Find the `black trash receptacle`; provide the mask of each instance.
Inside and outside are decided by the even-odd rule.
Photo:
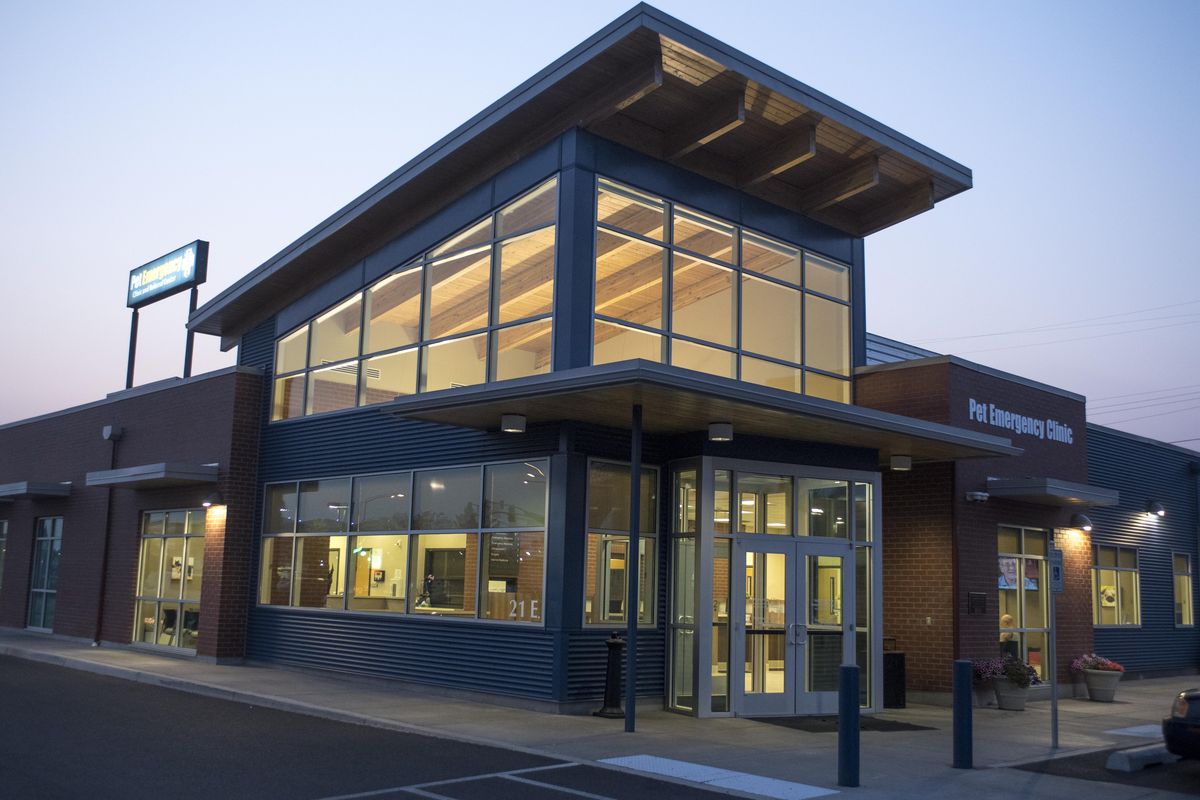
[[[897,651],[884,651],[883,656],[883,704],[885,708],[906,708],[906,670],[905,653]]]

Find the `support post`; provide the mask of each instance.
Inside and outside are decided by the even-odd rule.
[[[972,665],[970,660],[961,659],[954,662],[953,673],[953,767],[959,769],[973,769]]]
[[[186,332],[185,349],[183,372],[183,378],[187,378],[191,376],[192,363],[194,339],[194,333],[189,327]],[[190,291],[188,318],[195,312],[198,302],[198,288],[193,286]]]
[[[838,785],[848,787],[858,787],[860,775],[860,667],[852,664],[844,664],[839,667],[838,765]]]
[[[125,388],[130,389],[133,385],[136,348],[138,327],[139,310],[135,307],[132,311],[129,346],[128,351],[127,371]]]
[[[1059,749],[1059,721],[1057,667],[1057,645],[1056,594],[1055,587],[1051,585],[1048,600],[1048,608],[1050,624],[1050,632],[1048,644],[1048,663],[1051,700],[1051,748],[1055,750]],[[1056,548],[1056,543],[1052,543]]]
[[[629,545],[626,557],[627,595],[626,605],[627,627],[625,732],[635,732],[636,693],[637,689],[637,635],[639,612],[638,602],[639,572],[640,494],[642,447],[642,405],[636,404],[632,407],[630,485],[630,530]]]

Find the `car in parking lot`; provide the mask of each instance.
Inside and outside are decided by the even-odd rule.
[[[1170,716],[1163,719],[1162,725],[1164,740],[1168,751],[1183,758],[1200,759],[1200,687],[1180,691],[1172,705]]]

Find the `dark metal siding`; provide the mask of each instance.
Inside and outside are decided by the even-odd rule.
[[[1141,628],[1095,628],[1095,652],[1121,662],[1131,673],[1190,672],[1200,669],[1200,628],[1178,628],[1174,625],[1172,552],[1190,553],[1193,571],[1193,614],[1197,595],[1197,530],[1200,525],[1197,504],[1197,477],[1188,471],[1200,458],[1176,447],[1158,445],[1099,426],[1087,426],[1089,483],[1120,491],[1120,505],[1087,511],[1093,521],[1092,544],[1138,547],[1141,618]],[[1159,501],[1167,508],[1167,515],[1159,519],[1146,519],[1146,503]]]
[[[272,373],[275,330],[275,321],[273,317],[268,319],[246,334],[242,336],[239,345],[237,363],[242,366],[252,366],[263,370],[268,374]]]

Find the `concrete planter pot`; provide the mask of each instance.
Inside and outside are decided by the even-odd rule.
[[[1018,686],[1008,679],[1003,677],[999,677],[994,680],[994,687],[997,704],[1000,710],[1024,711],[1028,694],[1028,688]]]
[[[974,707],[981,708],[996,707],[996,698],[994,684],[990,682],[988,684],[973,686],[972,694],[973,692]]]
[[[1085,683],[1087,687],[1089,699],[1093,701],[1104,702],[1113,702],[1117,686],[1123,674],[1122,672],[1111,670],[1101,670],[1083,669]]]

